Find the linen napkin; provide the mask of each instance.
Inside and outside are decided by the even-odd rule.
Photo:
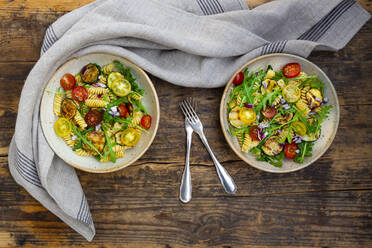
[[[56,69],[71,57],[78,56],[93,52],[108,52],[126,57],[150,73],[174,84],[189,87],[222,87],[237,69],[252,58],[269,53],[290,53],[306,57],[314,50],[326,50],[335,51],[343,47],[371,16],[359,4],[351,0],[284,0],[271,2],[250,10],[244,0],[98,0],[61,17],[47,29],[42,46],[41,56],[28,76],[21,95],[15,131],[9,150],[9,165],[11,173],[17,183],[24,187],[35,199],[65,222],[89,241],[93,240],[95,229],[89,207],[75,170],[56,156],[46,142],[39,121],[39,109],[42,92],[48,80]]]

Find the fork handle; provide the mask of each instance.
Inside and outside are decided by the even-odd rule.
[[[187,134],[187,138],[186,157],[185,166],[181,182],[180,189],[180,194],[179,198],[183,203],[187,203],[191,200],[192,196],[192,191],[191,176],[189,162],[191,144],[192,136],[192,132],[188,133]]]
[[[237,188],[236,184],[232,178],[226,170],[218,161],[211,149],[205,136],[202,132],[199,136],[200,137],[202,142],[205,146],[209,153],[215,165],[216,170],[222,185],[227,193],[232,194],[236,193]]]

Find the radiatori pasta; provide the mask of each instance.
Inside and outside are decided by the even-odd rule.
[[[319,137],[322,123],[327,117],[332,106],[328,105],[324,97],[324,85],[319,78],[313,75],[308,75],[300,70],[300,64],[292,63],[275,72],[270,65],[266,70],[250,71],[246,68],[243,72],[244,80],[234,80],[234,86],[227,104],[230,133],[235,136],[243,152],[252,152],[260,161],[264,161],[281,168],[284,157],[291,159],[298,163],[302,163],[305,156],[309,156],[314,143]]]
[[[93,157],[102,162],[116,162],[116,159],[124,157],[126,149],[136,146],[143,133],[142,130],[148,130],[151,126],[151,117],[141,102],[144,91],[139,88],[129,70],[123,66],[120,61],[113,61],[115,62],[101,67],[99,65],[92,63],[85,65],[76,76],[69,74],[65,74],[61,84],[64,91],[59,91],[55,93],[53,104],[53,109],[54,115],[58,118],[54,125],[56,134],[79,156],[89,157]]]

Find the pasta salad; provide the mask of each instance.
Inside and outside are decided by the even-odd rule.
[[[327,105],[328,100],[324,95],[324,84],[317,76],[309,75],[302,71],[299,63],[289,63],[280,70],[276,71],[269,65],[266,70],[250,71],[246,69],[238,73],[233,80],[234,87],[231,92],[227,106],[228,112],[229,130],[232,135],[236,136],[243,152],[252,152],[259,161],[265,161],[277,167],[281,167],[284,157],[291,159],[298,163],[303,163],[305,156],[312,156],[312,149],[315,142],[320,136],[322,122],[326,119],[332,106]]]
[[[110,161],[115,162],[117,158],[124,157],[125,150],[135,146],[140,139],[142,134],[150,129],[152,118],[140,101],[145,92],[137,85],[136,80],[131,73],[129,68],[125,68],[120,61],[114,59],[113,63],[102,66],[94,63],[90,63],[84,66],[78,74],[74,75],[67,73],[60,80],[60,86],[57,92],[46,89],[47,91],[55,94],[54,98],[53,107],[54,114],[58,117],[54,125],[54,130],[77,155],[84,156],[92,156],[102,162],[106,162]]]

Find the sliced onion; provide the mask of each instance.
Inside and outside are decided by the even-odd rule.
[[[253,104],[248,104],[246,103],[244,104],[246,108],[252,108],[253,106]]]

